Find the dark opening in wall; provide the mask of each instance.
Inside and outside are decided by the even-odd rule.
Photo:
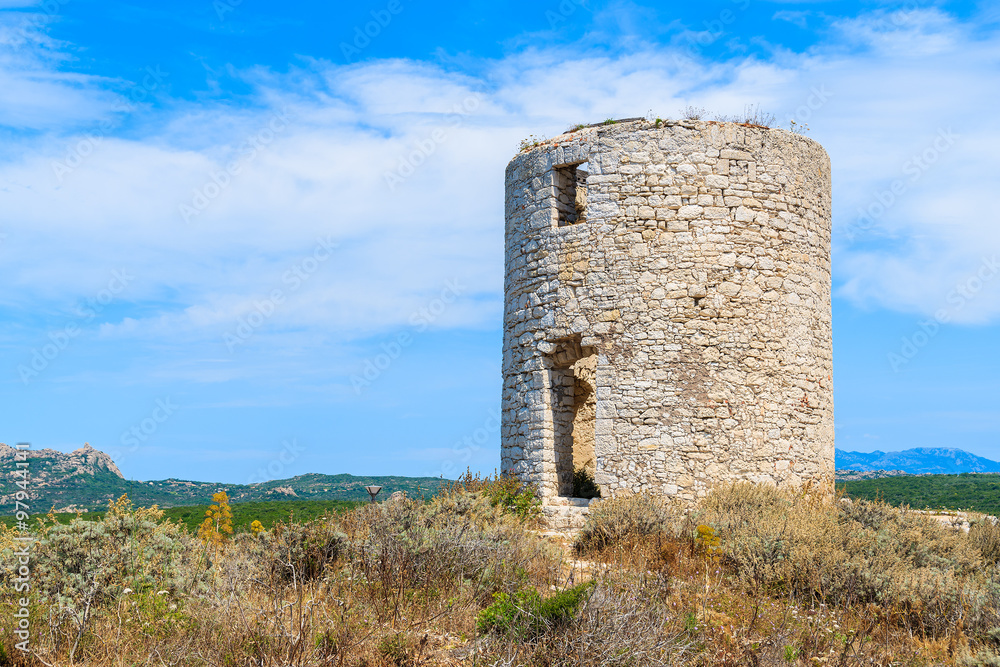
[[[594,348],[581,345],[578,335],[573,337],[556,341],[557,349],[551,354],[552,364],[550,379],[552,391],[551,401],[553,421],[554,450],[559,495],[569,497],[599,497],[599,490],[591,483],[589,492],[584,495],[578,490],[580,480],[593,480],[596,467],[595,443],[596,393],[596,352]]]
[[[564,226],[586,222],[587,190],[587,180],[589,173],[589,164],[585,162],[563,165],[554,168],[555,205],[558,226]]]

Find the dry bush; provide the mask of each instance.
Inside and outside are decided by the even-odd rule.
[[[283,525],[260,535],[237,533],[210,556],[194,537],[150,511],[118,504],[103,521],[42,527],[33,574],[38,585],[32,608],[33,646],[46,664],[111,664],[314,665],[437,665],[441,664],[552,665],[799,665],[826,664],[991,665],[1000,649],[1000,567],[991,561],[992,532],[978,523],[967,537],[917,514],[876,503],[840,503],[822,494],[789,492],[746,484],[721,487],[689,511],[654,496],[608,499],[596,505],[576,547],[589,561],[560,562],[565,553],[482,487],[453,488],[426,502],[396,499],[313,522]],[[496,615],[523,608],[531,633],[480,632],[476,622],[497,598],[514,604],[492,608]],[[10,579],[13,532],[0,531],[5,578]],[[0,601],[9,610],[13,591],[6,580]],[[578,586],[558,588],[571,566]],[[0,620],[0,637],[11,654],[9,628]]]
[[[753,594],[788,594],[845,607],[873,603],[889,611],[895,619],[923,635],[942,636],[959,627],[989,630],[994,593],[983,573],[981,555],[966,536],[923,515],[891,507],[879,502],[859,501],[852,503],[835,502],[828,495],[806,491],[797,493],[746,483],[738,483],[718,488],[698,506],[700,520],[717,528],[723,545],[724,563]]]
[[[544,545],[526,534],[519,521],[508,515],[483,493],[450,492],[436,497],[426,504],[404,499],[360,508],[354,512],[353,522],[348,529],[352,541],[350,563],[372,586],[369,592],[395,614],[399,611],[401,594],[414,588],[430,591],[439,591],[463,581],[473,599],[485,604],[494,592],[518,590],[529,573],[551,578],[555,575],[555,557]]]
[[[679,505],[661,497],[650,494],[637,494],[606,499],[592,506],[584,526],[573,543],[577,554],[594,554],[619,546],[633,546],[639,543],[651,544],[658,539],[662,541],[674,538],[684,531],[685,513]]]
[[[570,622],[556,626],[532,641],[512,641],[500,635],[489,635],[478,648],[476,664],[512,666],[519,665],[547,665],[553,667],[575,667],[579,665],[598,665],[610,667],[643,667],[649,665],[677,665],[696,664],[697,639],[684,629],[683,620],[664,600],[665,580],[618,576],[601,580]]]
[[[303,524],[292,522],[285,524],[277,523],[271,532],[260,532],[260,537],[255,537],[251,534],[244,534],[249,544],[257,547],[263,552],[262,556],[269,561],[270,574],[287,583],[296,581],[300,582],[314,580],[321,577],[326,567],[345,554],[349,547],[347,536],[337,528],[335,524],[328,520],[321,520]]]
[[[970,528],[968,536],[973,546],[978,549],[987,563],[996,564],[1000,559],[1000,523],[990,517],[983,516],[974,521]]]

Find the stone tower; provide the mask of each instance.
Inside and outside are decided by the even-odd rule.
[[[603,497],[646,490],[693,501],[719,482],[741,479],[785,485],[832,484],[834,469],[830,241],[831,227],[830,160],[819,143],[787,131],[731,123],[635,120],[587,127],[555,137],[517,155],[506,169],[506,235],[502,421],[502,468],[538,485],[545,506],[587,505],[574,499],[574,469],[591,470]]]

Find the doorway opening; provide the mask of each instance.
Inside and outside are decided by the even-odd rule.
[[[559,496],[585,498],[600,497],[599,489],[594,482],[596,467],[595,445],[597,356],[595,348],[580,346],[580,335],[555,342],[558,347],[552,354],[553,365],[550,371],[551,375],[552,406],[555,459]]]

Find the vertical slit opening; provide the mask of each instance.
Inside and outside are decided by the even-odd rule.
[[[554,167],[554,177],[556,214],[558,227],[581,223],[586,221],[587,194],[587,181],[589,174],[589,162],[582,162]]]

